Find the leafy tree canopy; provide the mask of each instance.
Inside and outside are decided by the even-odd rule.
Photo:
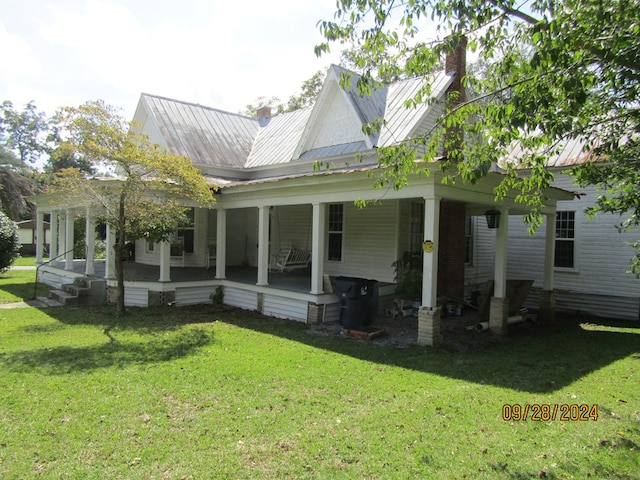
[[[395,166],[380,178],[378,184],[390,182],[399,188],[407,182],[407,173],[426,169],[413,161],[420,155],[428,161],[438,157],[445,131],[465,131],[464,142],[450,153],[450,158],[440,164],[449,174],[445,179],[474,181],[487,173],[491,164],[507,157],[517,142],[524,150],[517,166],[529,168],[530,176],[519,175],[513,163],[503,164],[508,174],[496,192],[499,197],[512,187],[522,192],[518,199],[535,207],[529,221],[539,221],[538,210],[545,203],[542,191],[554,178],[545,165],[546,160],[561,149],[567,140],[581,139],[599,162],[577,167],[574,172],[581,184],[598,184],[603,192],[598,199],[598,210],[627,214],[626,226],[640,224],[640,149],[638,135],[640,131],[639,85],[640,73],[640,18],[636,0],[528,0],[518,3],[512,0],[338,0],[334,20],[320,21],[319,28],[327,41],[315,47],[317,55],[328,51],[332,42],[352,46],[352,62],[364,71],[360,87],[363,92],[375,87],[376,80],[423,76],[433,71],[444,54],[451,52],[468,38],[470,49],[477,54],[482,65],[482,76],[467,75],[463,83],[480,96],[450,107],[430,135],[379,153],[381,164]],[[412,102],[430,101],[428,86]]]
[[[102,170],[114,172],[111,178],[86,178],[78,169],[65,169],[58,171],[50,192],[63,196],[69,201],[94,208],[99,218],[115,229],[118,241],[114,247],[116,256],[116,272],[120,293],[117,306],[117,314],[124,314],[124,289],[122,263],[125,243],[143,237],[155,242],[167,241],[185,219],[185,202],[201,206],[211,206],[214,202],[213,189],[187,157],[173,155],[158,145],[150,143],[147,136],[140,133],[138,126],[124,120],[115,109],[101,101],[94,101],[80,106],[61,109],[56,116],[57,127],[63,133],[58,148],[87,159],[94,165],[100,165]]]
[[[46,116],[43,112],[38,112],[34,102],[28,102],[22,112],[15,110],[11,101],[4,101],[0,108],[0,143],[4,149],[15,153],[16,158],[20,161],[20,165],[26,165],[35,163],[43,153],[47,152],[46,135],[48,128]]]
[[[18,251],[20,246],[19,242],[18,231],[16,223],[11,220],[4,212],[0,211],[0,273],[4,272],[11,266],[18,255]]]

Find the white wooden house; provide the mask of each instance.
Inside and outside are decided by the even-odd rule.
[[[412,177],[405,189],[374,190],[369,173],[377,168],[376,148],[402,142],[430,129],[440,113],[446,95],[464,73],[464,51],[447,58],[447,69],[431,78],[438,103],[407,109],[404,104],[426,80],[412,79],[385,87],[364,98],[357,95],[355,79],[348,90],[340,87],[340,76],[346,72],[338,66],[331,67],[314,107],[271,117],[266,108],[255,119],[202,106],[143,93],[134,117],[151,140],[178,154],[187,155],[212,185],[220,187],[216,205],[210,210],[193,207],[192,223],[177,233],[175,245],[135,242],[135,263],[141,269],[126,268],[125,297],[126,305],[186,304],[211,301],[208,297],[221,285],[224,290],[224,303],[304,322],[338,321],[341,298],[331,291],[328,279],[344,276],[377,280],[380,300],[393,293],[395,274],[392,264],[407,251],[423,251],[418,343],[435,346],[441,339],[439,297],[463,297],[465,285],[465,263],[470,244],[468,225],[485,221],[484,212],[497,209],[504,219],[493,233],[494,253],[490,259],[495,287],[491,303],[491,329],[499,334],[507,332],[507,272],[508,216],[527,214],[527,207],[514,201],[515,193],[495,204],[493,190],[502,177],[497,169],[475,185],[444,185],[436,162],[430,176]],[[40,222],[44,212],[51,214],[51,240],[53,251],[65,253],[64,244],[73,244],[72,219],[79,209],[46,196],[35,197]],[[92,259],[93,245],[88,245],[88,259],[79,272],[72,254],[67,253],[62,264],[43,267],[44,280],[59,285],[74,275],[104,275],[109,288],[115,285],[112,255],[108,254],[104,268]],[[269,267],[284,245],[306,252],[309,267],[280,272]],[[550,314],[553,303],[552,229],[545,239],[546,253],[541,310]],[[557,200],[571,200],[573,193],[551,187],[546,215],[553,219]],[[379,133],[363,134],[363,125],[381,116],[387,122]],[[356,199],[372,202],[362,210],[354,205]],[[313,168],[317,160],[332,166],[328,169]],[[88,229],[92,227],[92,212],[86,211]],[[107,245],[114,242],[113,232],[107,230]],[[361,161],[354,162],[355,154],[361,154]]]
[[[625,320],[640,320],[640,280],[630,273],[630,260],[636,252],[631,245],[637,238],[634,232],[621,232],[616,228],[624,218],[613,214],[599,214],[592,218],[585,214],[586,208],[594,206],[599,193],[595,187],[578,188],[566,171],[569,167],[590,160],[590,155],[583,150],[584,145],[579,141],[567,141],[559,153],[548,159],[548,164],[555,176],[554,185],[560,188],[579,192],[578,198],[570,201],[559,201],[556,208],[554,240],[554,289],[557,310],[578,314],[582,313]],[[510,278],[523,275],[535,281],[525,305],[536,306],[540,292],[543,288],[545,245],[547,234],[547,224],[543,225],[531,236],[522,216],[509,216],[509,241],[507,271]],[[467,266],[466,282],[468,291],[479,288],[489,279],[493,278],[493,264],[482,259],[492,258],[494,253],[493,234],[480,225],[476,230],[475,260]]]

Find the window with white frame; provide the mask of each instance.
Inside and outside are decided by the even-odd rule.
[[[556,218],[555,260],[554,265],[559,268],[575,268],[575,211],[558,211]]]
[[[468,215],[465,219],[465,264],[469,265],[473,265],[473,251],[474,243],[473,245],[474,223],[474,218]]]
[[[328,261],[342,261],[343,230],[344,214],[343,204],[329,204],[328,239]]]

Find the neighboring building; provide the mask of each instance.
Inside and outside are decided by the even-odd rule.
[[[18,227],[18,231],[20,247],[19,253],[23,256],[32,256],[36,254],[37,234],[36,220],[26,220],[24,221],[16,222]],[[43,222],[43,236],[45,250],[48,251],[48,246],[49,222]]]
[[[177,232],[173,242],[158,244],[137,241],[134,246],[135,260],[126,269],[125,303],[138,306],[211,302],[210,295],[222,285],[225,303],[271,315],[307,322],[337,321],[341,312],[340,296],[332,292],[328,280],[343,276],[377,280],[381,306],[389,302],[395,290],[395,271],[392,264],[407,252],[425,252],[420,267],[422,275],[418,335],[419,344],[436,345],[440,340],[440,306],[443,298],[463,298],[474,238],[469,226],[485,222],[485,211],[498,210],[503,219],[493,238],[497,253],[485,259],[495,265],[491,277],[496,284],[491,301],[491,330],[501,334],[506,332],[508,311],[507,274],[508,215],[525,215],[530,208],[515,201],[515,191],[496,204],[493,191],[503,176],[497,169],[475,184],[443,185],[438,162],[432,163],[430,176],[411,176],[408,185],[401,189],[374,190],[370,173],[378,169],[376,149],[403,142],[431,129],[443,109],[444,99],[464,73],[464,50],[448,57],[446,71],[432,77],[437,102],[408,109],[404,105],[426,81],[414,78],[385,87],[364,98],[357,95],[355,77],[349,90],[340,87],[340,75],[356,75],[333,65],[313,108],[271,117],[267,108],[253,118],[143,93],[134,117],[151,140],[174,153],[188,156],[212,185],[220,187],[214,209],[191,208],[191,222]],[[88,216],[87,229],[92,229],[95,213],[80,205],[69,205],[54,195],[35,196],[39,216],[51,213],[52,251],[64,252],[64,245],[73,243],[72,220],[79,210]],[[79,275],[105,276],[109,293],[115,291],[113,256],[108,248],[105,265],[93,260],[93,245],[88,245],[88,260],[80,262],[69,253],[62,263],[43,268],[43,280],[53,285],[62,284]],[[553,303],[553,269],[546,267],[541,309],[550,316]],[[571,200],[573,193],[551,187],[546,193],[550,203],[544,213],[553,216],[557,200]],[[285,246],[296,250],[284,272],[270,267]],[[363,134],[363,125],[383,116],[386,124],[379,133]],[[107,229],[107,246],[115,242],[113,230]],[[354,205],[356,199],[371,202],[362,210]],[[331,166],[327,169],[316,169],[316,161]]]

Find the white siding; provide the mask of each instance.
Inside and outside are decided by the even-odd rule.
[[[558,202],[557,211],[575,211],[576,223],[576,261],[574,270],[554,269],[554,289],[556,293],[556,305],[559,310],[581,311],[601,315],[629,319],[638,319],[638,304],[640,296],[640,281],[628,272],[630,259],[635,251],[626,243],[634,240],[634,233],[619,233],[615,227],[622,219],[618,216],[604,214],[592,219],[586,217],[584,213],[585,208],[592,205],[596,196],[595,188],[579,189],[586,194],[580,199]],[[544,256],[544,242],[546,225],[542,225],[534,235],[529,235],[521,216],[511,216],[509,226],[508,277],[534,279],[534,290],[527,304],[535,306],[532,298],[537,297],[537,291],[542,287]],[[478,229],[477,237],[481,276],[492,275],[493,248],[495,235],[490,229]],[[578,190],[567,175],[557,175],[555,185],[570,190]]]
[[[215,292],[215,286],[200,286],[198,287],[178,287],[175,291],[175,301],[177,306],[201,304],[206,303],[211,303],[210,295]]]
[[[391,265],[397,258],[398,206],[397,201],[388,201],[370,205],[363,209],[359,209],[352,203],[344,203],[343,244],[343,262],[325,262],[325,273],[333,276],[342,275],[372,279],[384,282],[393,282],[394,272]]]
[[[294,247],[307,250],[311,250],[312,244],[312,205],[296,205],[294,206],[282,206],[273,208],[271,216],[271,254],[275,254],[280,250],[280,245],[284,242],[290,242]]]
[[[309,139],[304,150],[308,150],[360,141],[364,140],[364,135],[361,129],[361,124],[356,117],[348,102],[344,99],[344,94],[336,84],[331,94],[326,100],[314,126],[315,135]]]
[[[257,266],[257,252],[258,208],[242,208],[240,209],[230,209],[227,213],[227,236],[226,240],[227,252],[227,266],[236,266],[245,263],[253,266]]]
[[[308,302],[306,301],[277,295],[265,294],[263,304],[263,313],[266,315],[273,316],[279,318],[289,319],[299,321],[306,322],[307,316]]]
[[[149,289],[140,287],[131,287],[127,286],[125,289],[125,306],[148,307],[148,303]]]
[[[224,304],[250,310],[257,310],[257,292],[245,290],[239,288],[231,287],[224,287]]]

